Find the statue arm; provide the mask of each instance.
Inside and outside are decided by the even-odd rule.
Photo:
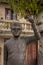
[[[30,22],[32,26],[36,39],[39,40],[41,37],[41,35],[35,22],[37,21],[34,21],[33,17],[28,17],[28,19]]]
[[[37,41],[38,40],[41,38],[41,35],[35,22],[31,24],[35,35]]]
[[[29,17],[28,18],[28,19],[30,22],[34,32],[34,36],[31,36],[27,38],[27,43],[28,43],[40,40],[41,39],[41,35],[35,22],[33,18]]]

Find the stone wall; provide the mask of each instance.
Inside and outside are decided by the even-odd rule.
[[[4,39],[0,38],[0,65],[3,65],[4,63],[4,59],[3,61],[4,57]]]

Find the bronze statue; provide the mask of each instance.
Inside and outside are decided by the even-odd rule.
[[[35,33],[35,36],[31,36],[26,38],[20,38],[20,35],[22,31],[21,32],[22,28],[21,25],[17,23],[13,23],[11,26],[11,31],[13,35],[13,36],[10,40],[6,41],[4,47],[5,45],[4,50],[4,65],[26,65],[26,44],[28,43],[32,43],[30,42],[36,41],[40,39],[40,35],[38,31],[37,32],[37,27],[36,29],[34,24],[33,26],[34,22],[34,20],[32,19],[30,20],[29,18],[30,22],[31,20],[33,24],[32,25]]]

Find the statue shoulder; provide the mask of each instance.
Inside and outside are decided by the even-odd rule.
[[[12,40],[10,38],[9,40],[6,40],[5,44],[4,42],[5,45],[9,44]]]

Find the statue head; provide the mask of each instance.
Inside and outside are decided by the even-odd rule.
[[[40,33],[43,34],[43,13],[41,13],[38,18],[37,25]]]
[[[22,24],[15,22],[11,24],[11,31],[14,37],[19,37],[21,33],[22,29],[21,25]]]
[[[40,20],[37,24],[37,26],[39,30],[39,31],[42,35],[43,31],[43,22],[41,21]]]

